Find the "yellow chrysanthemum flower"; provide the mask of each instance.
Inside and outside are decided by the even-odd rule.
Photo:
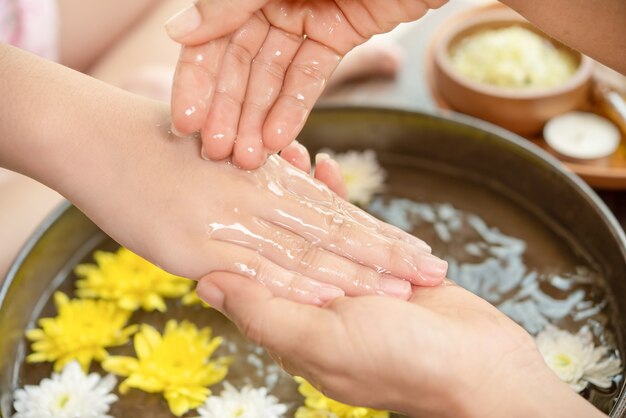
[[[54,362],[54,370],[59,373],[71,360],[77,360],[84,371],[88,371],[92,361],[103,361],[108,355],[106,348],[125,344],[137,329],[136,325],[125,327],[131,313],[118,307],[115,303],[107,301],[70,299],[63,292],[55,292],[54,299],[58,314],[55,318],[43,318],[38,321],[39,328],[33,329],[26,332],[26,336],[32,343],[31,347],[34,352],[27,357],[27,362]]]
[[[199,407],[212,392],[207,387],[222,381],[226,375],[232,359],[223,357],[210,361],[211,356],[224,340],[220,337],[211,338],[211,328],[207,327],[200,330],[193,324],[185,320],[179,324],[174,320],[169,320],[162,335],[150,325],[143,324],[134,338],[134,346],[138,358],[119,356],[110,356],[102,364],[107,371],[127,378],[118,386],[121,394],[127,393],[130,388],[136,388],[151,393],[163,393],[173,414],[180,416],[192,409]]]
[[[313,386],[302,378],[296,376],[295,380],[299,383],[299,391],[305,398],[305,406],[301,407],[296,411],[295,418],[389,418],[389,412],[375,410],[370,408],[349,406],[326,397]]]
[[[209,304],[204,301],[197,295],[195,287],[182,297],[182,301],[183,305],[188,306],[199,304],[200,304],[204,307],[209,308],[211,308],[210,304]]]
[[[116,252],[95,251],[94,257],[97,264],[81,264],[76,267],[75,272],[81,279],[77,281],[77,296],[85,298],[97,298],[115,301],[121,308],[133,311],[142,308],[147,311],[157,310],[163,313],[166,309],[164,297],[171,298],[181,297],[189,292],[193,284],[191,280],[170,274],[135,254],[125,248],[121,248]]]

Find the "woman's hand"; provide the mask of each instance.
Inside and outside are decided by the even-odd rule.
[[[316,154],[316,162],[313,177],[325,184],[333,192],[343,199],[347,199],[348,195],[348,191],[341,173],[341,169],[337,162],[324,153]],[[296,140],[281,151],[280,156],[285,160],[295,167],[307,173],[311,173],[311,159],[307,148],[302,145]]]
[[[432,288],[416,287],[409,301],[373,296],[336,299],[322,307],[305,306],[275,297],[268,291],[249,281],[232,274],[214,273],[202,279],[198,286],[198,295],[233,320],[247,337],[267,348],[279,364],[292,374],[302,376],[330,397],[349,404],[396,411],[415,417],[594,417],[604,416],[561,381],[548,369],[530,336],[521,328],[490,304],[467,291],[449,282]]]
[[[389,225],[384,224],[335,195],[329,188],[277,156],[270,158],[265,165],[255,171],[243,171],[226,162],[207,162],[199,158],[199,145],[195,140],[160,139],[159,151],[132,164],[125,172],[129,174],[118,198],[118,210],[127,211],[134,220],[131,230],[119,230],[117,224],[111,224],[109,232],[121,242],[135,236],[142,238],[140,253],[173,273],[193,278],[215,271],[236,272],[265,284],[275,294],[303,302],[320,304],[344,294],[353,295],[380,293],[406,299],[410,293],[410,283],[430,286],[440,283],[446,272],[446,263],[433,256],[425,243]],[[323,160],[316,175],[332,184],[337,171],[323,170],[324,165],[332,168],[332,161]],[[286,148],[284,157],[293,160],[289,153],[297,154],[297,148]],[[106,213],[98,207],[91,210],[99,214]],[[335,179],[336,187],[341,187],[340,181]]]
[[[293,141],[301,129],[311,109],[323,90],[330,75],[346,53],[373,35],[389,31],[402,22],[417,20],[430,9],[441,6],[446,0],[319,0],[313,1],[291,0],[240,0],[234,1],[200,0],[167,22],[166,28],[173,39],[185,45],[181,53],[174,81],[172,101],[172,119],[174,128],[182,134],[189,134],[200,129],[206,157],[217,161],[233,155],[233,161],[245,169],[260,167],[268,152],[277,152]]]
[[[314,179],[306,172],[292,166],[283,158],[274,155],[261,167],[253,171],[244,171],[227,162],[204,161],[200,157],[200,144],[194,139],[181,140],[160,132],[149,131],[136,140],[138,148],[150,150],[149,154],[121,160],[123,176],[119,178],[119,186],[87,201],[78,201],[79,206],[114,238],[172,273],[196,279],[209,272],[224,271],[242,274],[263,284],[275,294],[301,302],[319,304],[343,295],[385,294],[405,299],[410,295],[410,283],[428,286],[439,284],[445,275],[447,263],[430,254],[430,248],[422,241],[376,219],[340,198],[324,184]],[[317,172],[317,177],[340,189],[341,183],[332,161],[323,160]],[[305,151],[296,146],[285,150],[284,157],[292,162],[309,156],[297,155]],[[123,215],[125,227],[121,228],[119,219],[110,217],[111,209]],[[115,208],[102,207],[102,199],[114,202]]]
[[[376,219],[338,197],[325,185],[276,155],[256,171],[243,171],[226,162],[207,162],[200,159],[200,143],[194,139],[181,140],[169,134],[169,109],[162,104],[138,97],[8,46],[0,46],[0,86],[6,94],[0,115],[0,165],[28,175],[61,192],[118,242],[171,272],[188,278],[198,278],[212,271],[236,272],[263,283],[276,294],[300,301],[319,304],[344,294],[352,295],[382,293],[406,299],[410,293],[410,284],[437,285],[445,276],[447,264],[430,254],[430,249],[424,242]],[[321,162],[317,177],[331,184],[341,182],[325,166],[332,162]],[[298,158],[298,149],[286,151],[285,157],[291,161]]]

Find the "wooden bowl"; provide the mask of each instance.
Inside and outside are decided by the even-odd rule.
[[[457,111],[488,121],[522,135],[532,135],[539,132],[547,120],[562,113],[575,109],[585,102],[589,92],[592,69],[592,60],[549,37],[526,21],[514,11],[503,6],[488,6],[472,9],[445,22],[433,39],[434,81],[441,96]],[[560,49],[572,55],[578,64],[577,69],[570,79],[558,86],[547,88],[510,88],[490,85],[474,81],[458,73],[451,63],[450,50],[465,37],[484,30],[508,27],[513,25],[524,27],[544,37]]]

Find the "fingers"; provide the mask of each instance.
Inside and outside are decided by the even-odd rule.
[[[348,194],[347,188],[341,173],[341,170],[337,162],[330,158],[329,154],[322,153],[316,154],[315,178],[324,183],[339,196],[344,199],[346,199]]]
[[[416,285],[431,286],[440,284],[447,271],[447,263],[409,242],[386,236],[355,221],[341,212],[319,206],[305,205],[298,201],[293,202],[285,199],[281,203],[281,208],[268,208],[266,214],[267,220],[292,232],[301,236],[307,240],[315,243],[320,247],[376,270],[407,280]]]
[[[215,95],[202,130],[202,138],[206,157],[215,160],[225,159],[231,155],[237,134],[243,101],[245,96],[252,60],[259,51],[269,30],[269,25],[266,20],[254,15],[247,23],[232,36],[229,44],[226,49],[218,79]]]
[[[225,37],[201,46],[187,47],[182,48],[177,66],[172,89],[172,130],[179,135],[188,135],[200,129],[205,119],[215,91],[217,77],[228,41]]]
[[[334,204],[341,204],[339,211],[345,214],[363,225],[372,229],[385,236],[403,241],[413,246],[417,249],[430,253],[432,249],[427,243],[395,226],[385,223],[349,202],[342,201],[338,201]]]
[[[318,281],[294,271],[287,270],[264,257],[254,251],[245,249],[240,245],[231,244],[224,242],[212,241],[207,250],[207,254],[219,254],[212,266],[208,267],[208,271],[225,271],[238,274],[261,284],[275,295],[301,303],[317,305],[321,305],[336,298],[345,295],[343,291],[336,286]]]
[[[409,282],[386,275],[319,247],[301,237],[279,227],[258,220],[255,224],[243,225],[239,223],[231,225],[222,225],[210,232],[210,238],[221,243],[226,242],[253,250],[265,259],[299,275],[342,289],[346,294],[352,296],[372,294],[385,294],[396,298],[407,299],[411,294],[411,286]]]
[[[166,33],[175,41],[187,45],[196,45],[214,40],[235,31],[269,0],[244,0],[234,1],[212,0],[197,0],[196,2],[170,18],[165,24]]]
[[[328,154],[321,153],[316,156],[315,178],[324,183],[334,192],[341,197],[345,199],[347,196],[347,190],[339,166],[336,161],[330,158]],[[280,152],[281,157],[297,168],[307,173],[311,172],[311,163],[310,156],[306,148],[295,140]]]
[[[280,156],[292,165],[306,173],[310,173],[311,169],[311,162],[309,153],[307,149],[302,145],[296,141],[295,141],[289,145],[281,151]]]
[[[252,62],[250,76],[239,124],[238,134],[233,153],[233,162],[244,169],[253,169],[259,167],[265,159],[265,150],[262,137],[263,125],[269,111],[276,100],[281,90],[286,71],[302,42],[302,37],[291,34],[275,27],[271,27],[261,49]]]
[[[341,56],[333,50],[317,42],[307,38],[302,44],[287,72],[283,88],[278,99],[267,116],[267,119],[263,127],[263,141],[266,148],[274,152],[281,149],[293,141],[302,128],[313,106],[323,91],[328,80],[339,63]]]
[[[326,333],[334,328],[337,317],[330,311],[296,303],[275,297],[270,290],[249,281],[240,275],[227,273],[213,273],[202,278],[198,284],[197,291],[198,295],[216,309],[222,312],[232,320],[247,338],[281,355],[291,354],[299,352],[306,356],[311,355],[310,351],[316,351],[315,341],[322,332]],[[325,338],[330,338],[332,342],[332,336],[327,334]]]

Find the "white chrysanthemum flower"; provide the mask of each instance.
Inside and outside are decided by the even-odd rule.
[[[587,327],[583,327],[576,335],[549,325],[536,336],[536,343],[548,366],[558,375],[560,379],[567,383],[575,390],[579,392],[585,389],[589,382],[600,388],[610,388],[614,377],[621,372],[621,362],[620,358],[611,353],[609,348],[605,346],[598,347],[594,345],[592,334]]]
[[[44,378],[38,386],[30,385],[16,391],[14,397],[14,406],[16,413],[12,418],[113,418],[107,414],[111,404],[117,400],[117,396],[111,393],[116,384],[115,376],[109,375],[103,378],[95,372],[86,376],[78,362],[74,361],[65,366],[61,373],[53,373],[51,378]]]
[[[341,169],[342,176],[345,182],[348,193],[348,200],[353,203],[365,206],[369,203],[374,195],[384,190],[384,186],[386,174],[384,170],[377,161],[376,154],[373,150],[367,150],[363,151],[351,151],[341,154],[331,154],[332,158],[338,163]]]
[[[224,384],[225,389],[221,392],[220,396],[210,396],[206,401],[204,405],[198,409],[199,418],[282,418],[287,410],[286,406],[279,403],[277,398],[268,394],[267,388],[264,387],[255,389],[246,385],[240,392],[230,384],[226,382]]]

